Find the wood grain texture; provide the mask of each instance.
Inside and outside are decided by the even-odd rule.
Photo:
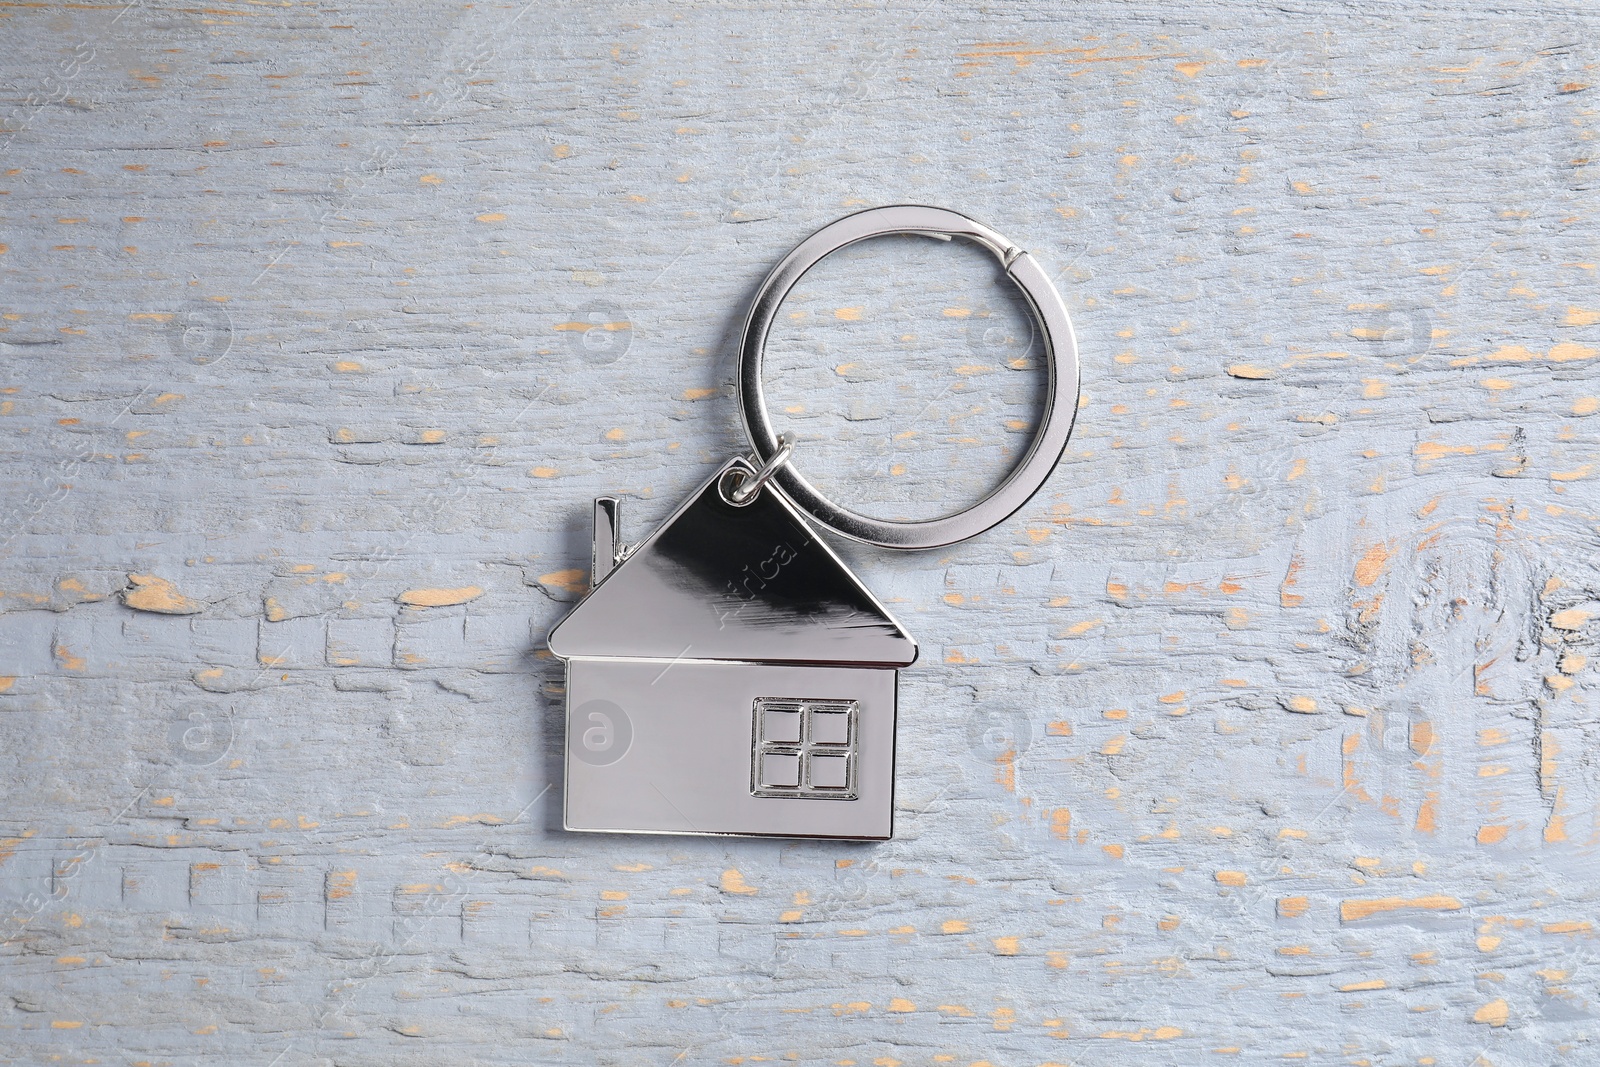
[[[1600,561],[1600,305],[1596,261],[1597,16],[1591,6],[1505,2],[1478,16],[1436,4],[1256,7],[1202,4],[760,5],[0,4],[0,768],[0,1063],[1113,1063],[1585,1064],[1597,1057]],[[1062,468],[1026,511],[983,538],[934,554],[846,553],[920,640],[924,659],[904,674],[897,840],[882,847],[571,836],[558,831],[561,678],[541,641],[584,586],[590,497],[618,490],[635,539],[741,443],[731,363],[746,299],[768,268],[809,231],[854,208],[910,200],[966,210],[1034,252],[1072,307],[1085,365],[1079,425]],[[1027,325],[978,253],[906,238],[830,259],[795,295],[771,356],[774,405],[801,435],[797,462],[839,495],[887,514],[926,514],[979,496],[1024,442],[1041,384]]]

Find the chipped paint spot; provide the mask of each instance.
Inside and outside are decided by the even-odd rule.
[[[476,585],[452,588],[426,588],[410,590],[400,594],[397,599],[400,603],[414,607],[434,607],[451,606],[469,602],[484,595],[484,590]]]
[[[1254,380],[1269,380],[1276,377],[1276,372],[1270,369],[1248,364],[1239,363],[1228,366],[1226,371],[1230,376],[1241,379]]]
[[[585,333],[596,328],[609,332],[615,332],[632,329],[632,324],[629,320],[602,323],[571,321],[556,324],[553,329],[559,332],[570,332]]]
[[[135,610],[165,614],[195,614],[203,611],[203,604],[180,593],[172,581],[152,574],[128,574],[128,586],[120,592],[122,603]]]
[[[1387,543],[1379,543],[1369,547],[1355,566],[1354,579],[1357,585],[1364,588],[1373,586],[1383,574],[1391,557],[1391,546]]]
[[[1180,1028],[1173,1026],[1164,1026],[1156,1028],[1142,1028],[1136,1031],[1104,1031],[1097,1036],[1101,1039],[1125,1040],[1135,1042],[1147,1040],[1161,1041],[1174,1039],[1183,1035],[1184,1031]]]
[[[494,814],[481,812],[473,814],[459,814],[451,816],[444,820],[440,827],[447,829],[469,824],[476,825],[496,826],[505,824],[505,818]]]
[[[1463,908],[1461,902],[1453,897],[1442,895],[1428,895],[1414,898],[1389,897],[1373,899],[1354,899],[1342,901],[1340,907],[1341,922],[1354,922],[1392,911],[1409,910],[1455,911]]]
[[[582,594],[588,588],[588,571],[578,568],[571,568],[540,575],[537,580],[539,584],[560,590],[572,595]]]
[[[2,865],[15,854],[16,847],[35,835],[35,831],[25,831],[21,836],[0,839],[0,865]]]
[[[1550,624],[1554,628],[1566,631],[1579,631],[1594,617],[1594,613],[1584,609],[1575,607],[1556,612],[1550,616]]]
[[[1066,841],[1071,839],[1071,811],[1066,808],[1058,808],[1051,811],[1049,817],[1052,836],[1059,840]]]
[[[1492,362],[1511,362],[1518,363],[1542,360],[1559,363],[1586,360],[1600,354],[1600,349],[1585,346],[1572,342],[1561,342],[1551,347],[1546,353],[1541,354],[1522,345],[1511,345],[1502,347],[1485,358]]]
[[[730,868],[723,871],[720,880],[720,888],[725,893],[737,895],[756,895],[759,889],[747,883],[743,874],[738,869]]]

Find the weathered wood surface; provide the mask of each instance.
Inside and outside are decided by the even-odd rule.
[[[219,4],[0,5],[0,446],[4,451],[0,575],[0,1063],[1190,1063],[1239,1058],[1382,1065],[1594,1063],[1600,1033],[1597,491],[1597,17],[1591,6],[1506,3],[1481,18],[1429,3],[1263,12],[1226,4],[899,6]],[[561,677],[540,642],[582,586],[589,498],[622,490],[635,537],[741,442],[731,385],[735,336],[751,287],[805,233],[855,207],[908,200],[962,208],[1028,246],[1059,279],[1085,355],[1081,421],[1063,467],[1027,511],[984,538],[935,554],[848,553],[923,643],[923,661],[904,675],[899,839],[883,847],[565,836],[558,828]],[[795,297],[770,378],[809,472],[854,501],[922,515],[976,497],[1023,441],[1040,386],[1025,327],[979,254],[908,238],[831,260]]]

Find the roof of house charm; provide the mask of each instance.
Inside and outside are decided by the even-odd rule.
[[[599,577],[592,590],[550,634],[549,647],[558,656],[843,663],[906,666],[917,658],[916,643],[790,504],[774,492],[763,492],[743,507],[725,502],[714,478],[609,573]],[[735,460],[724,471],[748,466]]]

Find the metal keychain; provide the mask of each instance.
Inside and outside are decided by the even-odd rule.
[[[807,238],[775,267],[756,294],[745,325],[739,371],[740,402],[753,456],[730,459],[637,547],[621,543],[617,498],[596,500],[592,590],[550,634],[548,648],[568,666],[564,824],[573,831],[766,836],[883,840],[893,834],[895,741],[898,672],[917,658],[916,642],[814,530],[813,522],[858,542],[899,549],[937,548],[977,536],[1010,517],[1042,486],[1064,452],[1077,410],[1079,370],[1073,331],[1062,299],[1036,260],[998,233],[952,210],[903,204],[867,210],[842,218]],[[828,254],[865,239],[897,233],[971,240],[992,252],[1026,297],[1042,335],[1048,383],[1043,418],[1022,460],[991,494],[960,514],[922,522],[883,521],[859,515],[825,498],[791,463],[794,438],[776,433],[766,410],[761,378],[763,351],[778,308],[801,277]]]

